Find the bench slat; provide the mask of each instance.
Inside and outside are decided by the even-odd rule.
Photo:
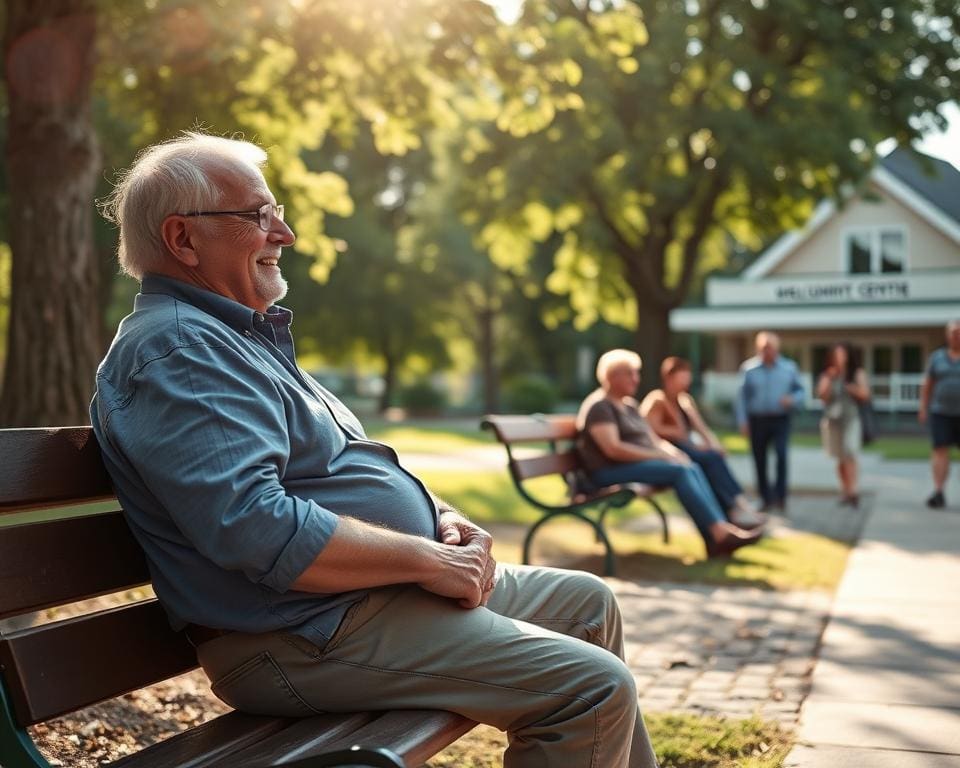
[[[354,713],[331,713],[289,721],[286,727],[247,749],[204,765],[204,768],[242,768],[246,766],[263,766],[282,761],[286,762],[318,754],[329,750],[329,745],[335,742],[346,741],[351,745],[358,742],[351,740],[353,736],[379,717],[379,713],[372,712]],[[384,745],[388,742],[377,740],[376,746]]]
[[[112,768],[208,768],[225,757],[236,753],[276,734],[289,726],[293,721],[287,718],[251,715],[233,711],[153,745],[137,753],[122,758],[108,765]]]
[[[111,483],[102,461],[98,445],[89,427],[64,427],[45,429],[5,429],[0,444],[0,465],[4,470],[0,475],[0,508],[25,508],[58,502],[89,501],[114,496]]]
[[[511,468],[517,481],[521,482],[530,479],[547,475],[562,474],[575,470],[579,465],[579,459],[573,450],[555,454],[551,453],[529,458],[515,459],[511,462]]]
[[[146,584],[151,580],[144,556],[120,512],[6,527],[0,537],[0,618],[16,615]]]
[[[355,745],[368,747],[384,746],[399,755],[409,767],[419,766],[435,754],[475,727],[476,723],[452,712],[421,710],[395,710],[376,713],[361,713],[366,721],[351,728],[332,729],[327,733],[320,724],[322,718],[344,717],[329,715],[298,721],[253,749],[234,755],[229,759],[215,763],[209,768],[254,768],[318,755],[324,752],[345,749]]]
[[[50,624],[12,632],[0,641],[0,661],[19,725],[27,726],[178,675],[197,667],[195,651],[184,635],[171,630],[164,610],[155,599]]]
[[[576,435],[575,416],[570,414],[537,417],[499,416],[487,415],[480,424],[485,428],[492,429],[500,442],[506,444],[525,442],[544,442],[554,440],[572,440]]]

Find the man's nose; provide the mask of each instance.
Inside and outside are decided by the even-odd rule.
[[[278,243],[282,246],[289,246],[294,244],[296,240],[296,236],[291,227],[285,221],[275,218],[270,232],[268,236],[272,242]]]

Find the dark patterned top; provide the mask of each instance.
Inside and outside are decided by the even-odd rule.
[[[632,398],[627,398],[619,405],[606,398],[605,392],[599,388],[585,399],[578,414],[577,423],[578,428],[577,449],[584,467],[590,472],[617,462],[607,457],[588,431],[591,427],[598,424],[611,423],[616,424],[619,437],[622,441],[645,448],[656,448],[656,438],[646,420],[640,415],[637,402]]]

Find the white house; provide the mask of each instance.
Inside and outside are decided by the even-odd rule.
[[[704,374],[704,401],[717,402],[733,399],[740,362],[753,354],[753,335],[763,328],[780,333],[784,353],[796,360],[811,382],[822,366],[829,345],[846,340],[859,349],[872,383],[876,408],[903,411],[916,410],[926,355],[944,342],[943,331],[947,321],[960,318],[960,173],[951,164],[901,148],[881,160],[869,177],[866,193],[841,208],[831,201],[822,202],[803,229],[785,234],[736,277],[708,277],[705,306],[680,308],[671,314],[672,330],[712,334],[716,339],[715,366]]]

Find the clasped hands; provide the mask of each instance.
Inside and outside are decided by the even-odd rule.
[[[421,584],[424,589],[440,595],[456,599],[462,607],[470,609],[486,605],[497,583],[496,560],[491,556],[492,538],[490,534],[449,507],[440,513],[439,530],[441,542],[439,553],[445,566],[437,577]]]

